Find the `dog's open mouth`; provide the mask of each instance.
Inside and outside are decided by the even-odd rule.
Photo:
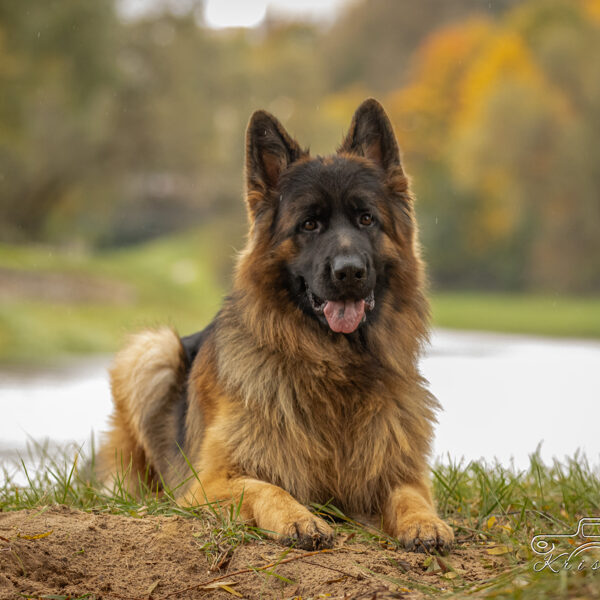
[[[313,294],[311,290],[307,288],[307,294],[314,312],[318,315],[324,315],[331,330],[337,333],[351,333],[355,331],[362,322],[366,321],[366,311],[372,311],[375,306],[374,292],[372,290],[366,298],[358,300],[322,300]]]

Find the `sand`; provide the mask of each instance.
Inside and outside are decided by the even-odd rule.
[[[439,564],[437,559],[358,541],[356,535],[339,534],[333,551],[317,553],[290,550],[276,567],[260,569],[281,559],[285,548],[272,541],[254,541],[238,546],[231,554],[204,551],[212,531],[207,520],[174,516],[164,517],[154,516],[134,517],[83,512],[64,506],[54,506],[43,509],[0,513],[0,599],[52,595],[67,598],[78,598],[88,593],[90,598],[114,599],[219,598],[285,598],[376,599],[425,597],[423,585],[448,591],[458,585],[476,586],[507,569],[501,558],[486,556],[484,548],[473,541],[460,543],[454,551]],[[455,572],[445,573],[450,566]]]

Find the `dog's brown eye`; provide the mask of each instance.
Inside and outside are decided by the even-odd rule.
[[[316,230],[318,225],[316,220],[312,219],[307,219],[302,225],[303,230],[308,231],[314,231]]]
[[[369,213],[365,213],[361,215],[360,220],[360,224],[364,226],[368,226],[372,224],[373,222],[373,216]]]

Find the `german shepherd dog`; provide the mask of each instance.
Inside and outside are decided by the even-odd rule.
[[[100,479],[109,483],[114,476],[123,477],[134,494],[140,479],[157,487],[181,485],[178,502],[193,506],[217,501],[238,503],[241,517],[281,541],[306,549],[329,547],[333,542],[333,529],[304,505],[331,502],[346,513],[379,515],[383,529],[410,550],[448,550],[453,543],[453,531],[436,514],[431,497],[427,461],[438,402],[429,392],[416,364],[427,336],[428,310],[411,193],[392,126],[381,104],[369,98],[357,108],[346,137],[335,155],[311,158],[271,114],[259,110],[252,115],[246,133],[246,201],[250,225],[247,243],[237,262],[232,292],[211,324],[198,334],[182,338],[168,328],[139,333],[117,355],[110,373],[114,406],[111,429],[98,455]]]

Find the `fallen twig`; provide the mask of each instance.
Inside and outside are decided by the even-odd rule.
[[[167,598],[211,584],[226,578],[231,578],[242,574],[265,570],[272,567],[298,560],[308,557],[324,553],[329,553],[335,551],[330,549],[325,549],[302,554],[282,560],[276,561],[260,567],[248,568],[237,571],[212,579],[195,584],[191,586],[174,591],[161,597],[160,600],[164,600]]]
[[[353,575],[342,570],[337,568],[319,564],[311,561],[305,561],[306,564],[308,564],[325,569],[326,569],[337,572],[347,577],[354,578],[359,578],[355,575]]]

